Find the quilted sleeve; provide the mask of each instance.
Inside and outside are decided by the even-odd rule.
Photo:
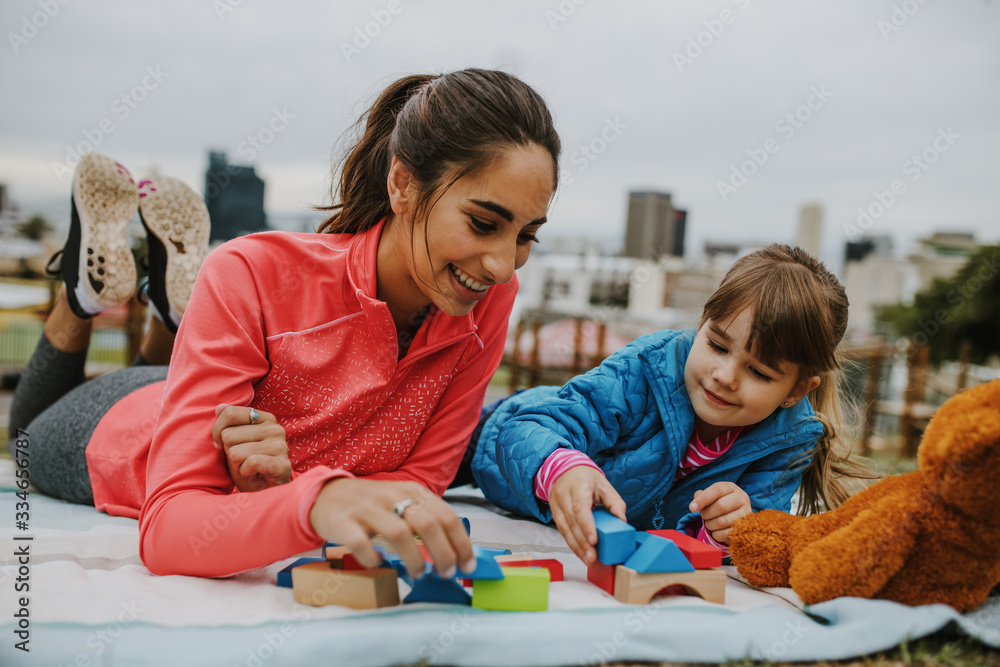
[[[552,520],[548,505],[537,500],[533,492],[533,480],[543,461],[560,446],[584,452],[603,469],[621,452],[640,445],[648,439],[649,413],[655,411],[636,346],[626,346],[594,369],[573,379],[552,395],[537,402],[522,406],[500,426],[495,446],[496,483],[493,489],[483,488],[491,501],[508,510],[530,515],[546,522]]]

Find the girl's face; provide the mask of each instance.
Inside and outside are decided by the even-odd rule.
[[[711,438],[729,428],[754,424],[764,420],[777,408],[792,406],[820,382],[818,377],[800,379],[801,369],[797,364],[783,361],[779,367],[765,365],[745,349],[751,332],[752,320],[750,309],[746,309],[723,321],[708,320],[698,331],[684,369],[685,385],[696,415],[696,424],[700,436]]]
[[[395,256],[389,260],[397,270],[393,285],[385,284],[386,301],[411,314],[431,302],[452,317],[465,315],[492,289],[508,289],[503,286],[527,260],[539,229],[544,222],[554,187],[554,165],[548,152],[538,145],[513,147],[487,167],[457,180],[434,204],[427,219],[414,221],[411,235],[408,224],[393,224]],[[400,166],[395,161],[389,175],[390,197],[396,215],[413,215],[413,186],[407,186],[406,174],[400,175]],[[380,269],[380,291],[383,282]],[[383,259],[380,245],[380,266]]]

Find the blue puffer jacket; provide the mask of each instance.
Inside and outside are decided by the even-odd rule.
[[[628,522],[641,529],[682,528],[698,516],[687,509],[695,491],[719,481],[732,481],[747,492],[755,512],[764,509],[790,510],[791,498],[797,489],[810,452],[823,430],[807,398],[786,409],[779,409],[738,440],[726,454],[673,485],[676,471],[694,428],[694,412],[684,385],[684,368],[696,331],[663,331],[638,338],[587,373],[573,379],[562,387],[540,387],[522,392],[502,402],[483,425],[472,463],[474,477],[490,501],[506,510],[551,522],[550,508],[533,495],[534,478],[544,459],[558,447],[575,448],[591,456],[626,502]],[[791,471],[789,465],[802,457]]]

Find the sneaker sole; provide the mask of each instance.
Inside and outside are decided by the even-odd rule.
[[[151,245],[150,288],[155,291],[164,290],[170,318],[175,324],[179,322],[188,303],[197,274],[208,252],[210,221],[207,209],[202,199],[182,181],[168,177],[156,177],[150,186],[144,190],[139,203],[140,217],[148,233],[154,237],[150,241],[158,242],[165,253],[165,285],[161,287],[154,284],[152,277],[154,271],[153,258],[160,250],[155,253]]]
[[[89,152],[81,158],[75,170],[73,186],[73,213],[78,217],[80,230],[79,281],[73,288],[73,296],[83,311],[94,313],[126,303],[135,294],[137,273],[135,262],[126,232],[127,226],[134,215],[138,204],[138,191],[127,170],[108,157]]]

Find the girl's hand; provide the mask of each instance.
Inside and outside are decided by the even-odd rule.
[[[592,511],[593,505],[603,505],[610,513],[625,521],[626,504],[621,497],[601,472],[589,466],[579,465],[571,468],[558,477],[553,484],[548,502],[557,527],[571,549],[587,566],[591,565],[596,559],[595,547],[598,538]]]
[[[337,478],[326,483],[310,511],[310,525],[321,538],[346,546],[364,566],[373,567],[380,563],[381,555],[374,549],[371,538],[379,534],[391,543],[414,578],[424,574],[424,559],[413,537],[418,534],[434,562],[436,568],[443,577],[454,576],[458,564],[467,574],[476,570],[476,561],[469,538],[460,519],[442,499],[416,482],[385,481],[350,478]],[[394,509],[405,507],[398,515]]]
[[[271,413],[259,411],[256,423],[250,424],[250,407],[221,404],[215,408],[217,419],[212,429],[212,438],[217,449],[223,449],[228,463],[230,474],[238,490],[243,492],[260,490],[289,482],[291,475],[291,465],[288,455],[285,430]]]
[[[730,531],[735,521],[741,517],[752,513],[752,509],[749,496],[743,489],[731,482],[718,482],[703,490],[696,491],[692,501],[689,506],[689,510],[693,512],[699,512],[704,522],[705,528],[710,532],[713,539],[720,543],[728,545]]]

